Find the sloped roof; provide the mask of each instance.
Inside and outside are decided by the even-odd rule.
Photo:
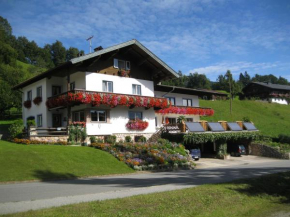
[[[155,92],[156,91],[162,91],[169,92],[169,91],[173,93],[189,94],[196,95],[205,95],[203,94],[212,95],[222,96],[226,96],[229,94],[219,92],[217,91],[202,89],[198,89],[188,88],[175,86],[163,85],[159,85],[159,84],[154,87]]]
[[[248,84],[244,89],[248,87],[249,85],[253,85],[254,84],[266,87],[271,89],[282,90],[289,90],[290,92],[290,85],[286,85],[274,84],[267,82],[252,82]]]
[[[75,65],[79,63],[81,64],[81,63],[85,61],[102,55],[110,52],[124,48],[130,46],[137,46],[140,51],[143,52],[155,62],[163,68],[173,76],[178,78],[179,76],[175,71],[159,58],[143,45],[138,41],[136,39],[132,39],[132,40],[119,44],[100,50],[97,51],[86,55],[71,59],[71,60],[60,65],[54,68],[40,74],[21,83],[13,87],[14,90],[25,87],[26,86],[44,78],[50,76],[58,70],[68,67],[71,65]]]

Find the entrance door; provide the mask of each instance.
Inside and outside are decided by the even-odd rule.
[[[53,118],[52,122],[52,126],[55,128],[60,127],[62,126],[61,115],[62,114],[52,114],[52,118]]]

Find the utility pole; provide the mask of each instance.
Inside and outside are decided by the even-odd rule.
[[[89,53],[91,53],[91,41],[94,36],[92,36],[88,38],[87,37],[86,41],[89,41]]]
[[[232,75],[229,69],[226,74],[226,75],[228,78],[229,83],[230,95],[230,114],[232,114]]]

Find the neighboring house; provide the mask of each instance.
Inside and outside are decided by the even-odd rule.
[[[262,100],[266,100],[270,102],[282,104],[286,104],[285,105],[289,104],[290,94],[290,87],[289,85],[285,85],[273,84],[269,82],[252,82],[242,89],[244,93],[246,98],[258,98]]]
[[[133,136],[142,134],[148,138],[156,132],[156,127],[161,126],[166,112],[170,112],[170,117],[175,118],[187,111],[191,114],[186,115],[189,121],[198,121],[200,115],[211,115],[212,109],[193,108],[199,106],[198,99],[199,94],[208,92],[206,91],[158,85],[161,81],[178,77],[177,73],[140,43],[136,40],[132,40],[105,49],[101,48],[94,52],[71,60],[15,86],[14,90],[21,90],[23,94],[23,118],[25,123],[30,119],[35,119],[38,128],[56,128],[65,127],[74,122],[86,122],[87,135],[117,135],[119,139],[129,134]],[[173,105],[183,107],[178,110],[168,111],[171,101]],[[141,124],[136,127],[136,120],[141,120]],[[177,122],[172,119],[172,123]]]

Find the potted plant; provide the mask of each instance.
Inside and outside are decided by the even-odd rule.
[[[186,124],[185,126],[186,117],[184,116],[179,116],[177,120],[178,126],[181,132],[186,132]]]
[[[227,152],[227,144],[225,143],[223,143],[219,145],[217,156],[222,159],[226,160],[230,159],[230,156]]]

